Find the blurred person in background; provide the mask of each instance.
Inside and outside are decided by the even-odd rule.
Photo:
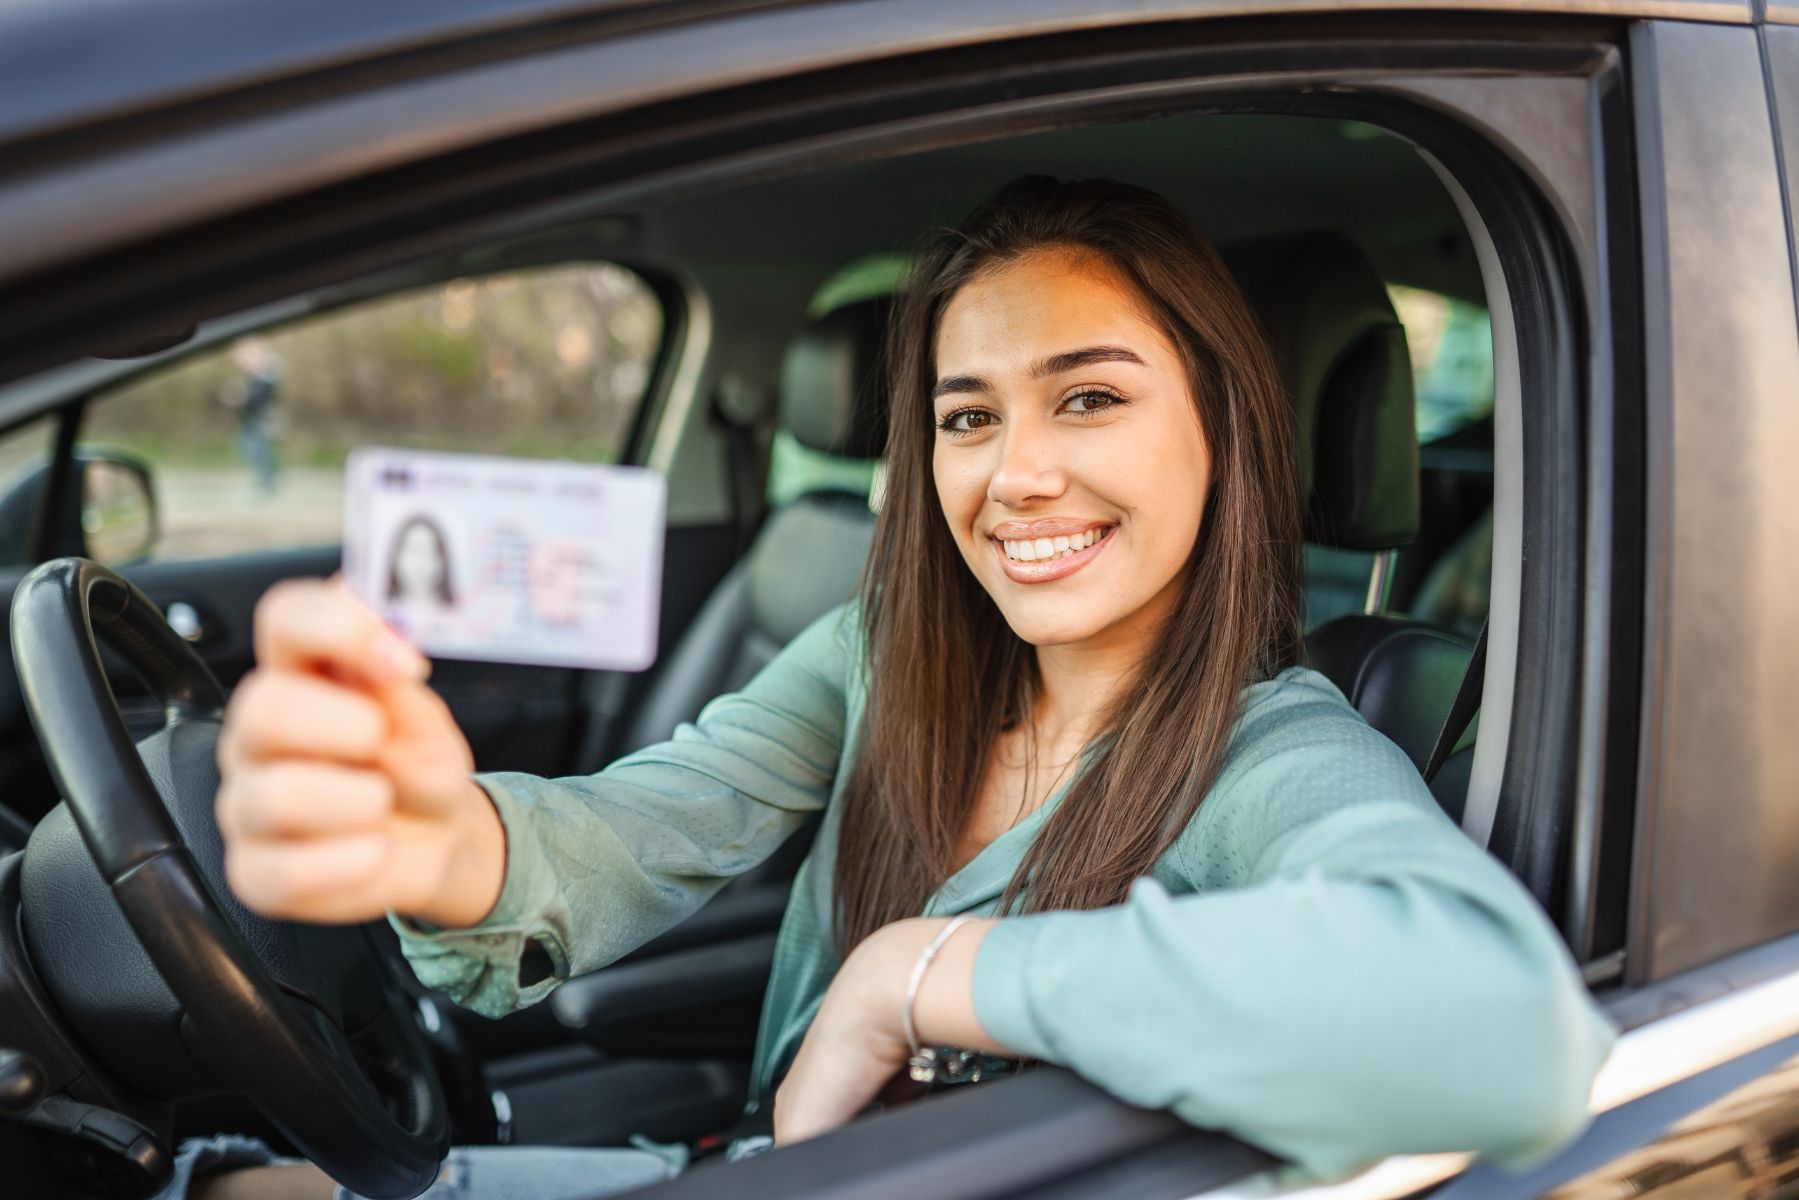
[[[276,428],[275,409],[280,383],[281,359],[264,339],[251,337],[239,340],[232,348],[231,361],[240,374],[226,381],[220,392],[220,400],[226,407],[237,411],[240,422],[238,442],[240,452],[251,470],[258,493],[266,497],[272,495],[277,488],[278,470],[275,442]]]

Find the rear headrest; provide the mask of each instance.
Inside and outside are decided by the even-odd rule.
[[[887,430],[888,406],[881,351],[892,301],[884,296],[845,304],[817,321],[788,347],[781,373],[781,423],[806,447],[833,455],[852,458],[876,458],[883,452]]]
[[[1265,238],[1221,248],[1221,253],[1258,316],[1269,339],[1293,402],[1308,542],[1378,551],[1410,543],[1417,535],[1420,503],[1414,393],[1406,338],[1382,281],[1353,240],[1332,231]]]

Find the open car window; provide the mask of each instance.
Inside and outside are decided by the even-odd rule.
[[[1435,292],[1401,285],[1390,285],[1388,291],[1406,333],[1417,400],[1418,439],[1421,445],[1435,443],[1492,416],[1495,393],[1491,324],[1485,306]]]
[[[655,293],[638,274],[610,263],[555,266],[461,279],[358,303],[208,349],[96,399],[80,431],[83,450],[140,460],[150,473],[159,507],[157,536],[146,557],[157,560],[202,559],[251,551],[334,544],[342,536],[343,460],[352,447],[367,443],[608,463],[620,457],[647,390],[668,319]]]

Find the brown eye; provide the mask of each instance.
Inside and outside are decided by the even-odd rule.
[[[1075,394],[1064,401],[1064,406],[1075,415],[1091,415],[1125,403],[1121,397],[1102,391],[1086,391]]]
[[[974,408],[965,408],[946,414],[939,423],[939,429],[944,432],[954,434],[967,434],[979,431],[991,425],[995,419],[994,414],[985,410]]]

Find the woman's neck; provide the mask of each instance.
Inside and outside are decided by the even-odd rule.
[[[1113,703],[1136,676],[1146,655],[1151,651],[1166,611],[1165,597],[1159,597],[1133,617],[1079,642],[1035,647],[1039,684],[1034,715],[1037,732],[1046,746],[1083,746],[1090,740]]]

